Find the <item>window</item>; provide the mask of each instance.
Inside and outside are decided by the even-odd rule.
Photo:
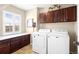
[[[12,31],[12,26],[5,26],[5,32],[12,32],[13,30]]]
[[[9,34],[20,33],[21,31],[21,16],[19,14],[11,13],[13,12],[3,11],[3,34],[6,35],[4,34]]]

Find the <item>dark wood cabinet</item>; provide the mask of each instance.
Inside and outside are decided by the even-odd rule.
[[[61,10],[57,10],[53,11],[54,14],[53,15],[54,19],[53,17],[54,23],[59,22],[65,22],[66,20],[65,21],[66,15],[66,10],[64,9],[59,9]]]
[[[30,35],[28,34],[29,35],[25,35],[17,37],[11,39],[11,46],[10,51],[11,53],[25,46],[26,45],[30,44]]]
[[[25,42],[24,40],[25,44],[26,45],[30,43],[30,35],[26,36],[25,37]]]
[[[67,21],[70,22],[76,21],[77,15],[77,9],[75,5],[74,7],[72,7],[66,8],[67,15],[66,16]]]
[[[48,13],[40,13],[40,18],[39,16],[40,23],[50,23],[63,22],[75,22],[77,19],[77,7],[76,6],[72,6],[72,7],[65,8],[57,10],[46,12]]]
[[[40,23],[50,23],[54,22],[54,13],[51,11],[50,11],[46,13],[40,13],[39,16]]]
[[[29,44],[30,42],[30,35],[25,36],[27,35],[25,35],[20,38],[22,38],[21,41],[21,47],[22,47]]]
[[[8,54],[14,52],[23,47],[29,44],[30,44],[30,34],[26,34],[28,35],[24,35],[20,36],[7,39],[3,40],[0,41],[0,54]]]
[[[64,8],[65,9],[60,9],[60,22],[67,22],[66,15],[66,9]]]
[[[54,22],[60,22],[60,10],[55,10],[54,13]]]
[[[40,23],[46,23],[46,14],[44,13],[40,13],[39,15],[39,19]]]
[[[13,52],[19,49],[20,47],[21,38],[19,37],[14,37],[16,38],[11,38],[11,43],[10,52]]]
[[[50,12],[47,12],[46,17],[46,21],[47,23],[51,23],[54,22],[54,14],[51,10]]]
[[[1,40],[0,43],[0,54],[5,54],[3,53],[7,54],[10,53],[10,40],[6,39],[8,40]]]

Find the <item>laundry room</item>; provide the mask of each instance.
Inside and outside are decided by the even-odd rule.
[[[78,54],[79,50],[78,45],[79,43],[77,37],[77,4],[32,4],[34,5],[28,4],[29,5],[25,4],[0,4],[0,54]]]

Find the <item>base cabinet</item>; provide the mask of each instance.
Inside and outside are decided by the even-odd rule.
[[[20,41],[19,37],[15,37],[17,38],[12,38],[11,41],[11,46],[10,51],[11,53],[14,52],[20,48],[20,44],[21,40]]]
[[[24,35],[16,37],[3,40],[0,41],[0,54],[7,54],[12,53],[25,46],[29,44],[30,44],[30,34],[26,35]]]
[[[10,51],[11,53],[16,51],[21,48],[29,44],[30,44],[30,35],[24,35],[22,36],[16,37],[11,39],[11,46]]]
[[[5,54],[3,53],[7,54],[10,53],[10,40],[4,40],[0,41],[0,54]]]
[[[21,44],[20,42],[21,46],[22,47],[30,43],[30,35],[25,36],[27,35],[21,37],[22,39],[21,40]]]

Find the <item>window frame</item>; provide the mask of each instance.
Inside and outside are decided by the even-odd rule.
[[[3,35],[10,35],[10,34],[21,33],[21,21],[22,21],[22,16],[19,14],[10,11],[5,11],[4,9],[2,17],[3,17]],[[5,23],[5,18],[7,18],[5,16],[6,13],[8,13],[14,15],[12,19],[13,19],[13,21],[14,21],[15,18],[15,16],[19,16],[20,17],[20,20],[18,24],[19,25],[19,31],[15,31],[15,27],[16,25],[15,25],[15,22],[12,22],[12,27],[14,27],[12,28],[13,30],[12,32],[6,32],[6,25],[7,23]],[[5,18],[4,17],[5,17]],[[8,23],[9,24],[9,23]]]

